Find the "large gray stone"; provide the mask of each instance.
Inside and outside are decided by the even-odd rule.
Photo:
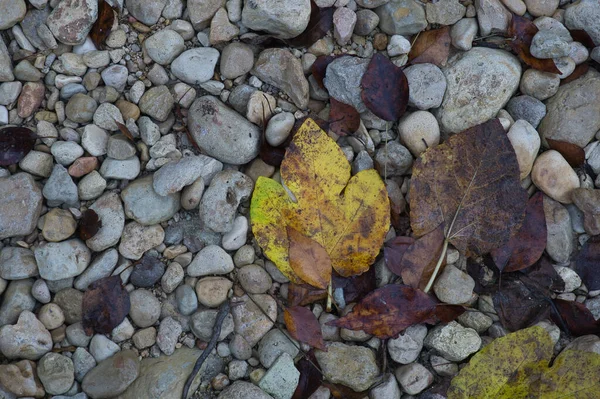
[[[17,236],[23,236],[32,233],[36,226],[41,212],[42,202],[42,193],[32,176],[27,173],[19,173],[12,176],[0,178],[0,240],[10,237]]]
[[[65,44],[70,45],[75,45],[83,43],[83,42],[90,31],[94,23],[98,17],[98,0],[61,0],[53,10],[46,21],[48,27],[56,39]]]
[[[325,87],[328,91],[330,96],[343,103],[351,105],[360,113],[365,112],[367,109],[361,98],[361,89],[360,84],[363,76],[367,69],[370,60],[357,57],[339,57],[333,61],[327,66],[326,75],[324,82]]]
[[[170,219],[180,208],[180,193],[174,193],[167,196],[161,196],[156,193],[153,188],[153,176],[149,175],[131,182],[121,193],[121,197],[123,201],[126,216],[135,220],[142,225],[150,225],[157,224]]]
[[[126,0],[125,4],[128,11],[138,20],[144,24],[149,25],[154,25],[160,17],[163,10],[169,0],[154,0],[150,1],[144,0]]]
[[[256,157],[259,151],[260,133],[259,128],[249,122],[243,117],[212,96],[206,96],[196,99],[190,108],[188,116],[188,127],[198,145],[209,155],[224,163],[239,165],[247,163]]]
[[[220,55],[218,50],[207,47],[202,48],[193,48],[182,53],[171,63],[171,72],[179,79],[188,84],[196,85],[210,80],[213,76],[215,67]]]
[[[418,33],[427,27],[427,21],[424,8],[420,3],[414,0],[392,0],[386,4],[379,6],[375,10],[380,19],[379,24],[380,29],[389,35],[410,35]]]
[[[340,383],[353,389],[358,392],[366,390],[376,381],[380,371],[373,350],[362,346],[347,345],[343,343],[333,342],[327,346],[327,352],[319,350],[315,351],[316,357],[325,378],[331,382],[336,383]]]
[[[82,390],[93,399],[112,398],[124,392],[139,375],[140,369],[140,362],[136,353],[131,350],[125,350],[117,353],[113,356],[100,362],[97,366],[90,370],[85,376],[82,382]]]
[[[195,182],[198,178],[202,177],[205,184],[209,183],[217,172],[222,170],[223,164],[215,159],[204,155],[193,155],[169,163],[163,166],[153,174],[153,187],[156,193],[162,196],[166,196],[180,191],[185,187]]]
[[[19,247],[6,247],[0,250],[0,278],[7,280],[18,280],[31,277],[34,277],[38,275],[37,265],[32,251],[28,249]]]
[[[90,262],[91,258],[91,253],[87,246],[79,239],[72,239],[56,243],[52,242],[41,245],[34,249],[35,258],[37,262],[40,275],[44,279],[52,281],[65,279],[79,275],[86,269]]]
[[[31,294],[33,283],[33,279],[24,279],[11,281],[3,294],[2,301],[0,304],[0,326],[17,322],[19,316],[24,310],[33,311],[36,301]]]
[[[273,399],[273,397],[269,395],[262,390],[260,388],[249,382],[243,381],[235,381],[232,385],[226,388],[219,394],[218,399]]]
[[[306,28],[309,22],[311,11],[310,0],[288,0],[284,1],[276,0],[245,0],[242,15],[242,22],[244,26],[256,31],[265,31],[283,39],[287,39],[295,37],[302,33]]]
[[[6,358],[13,359],[17,358],[33,360],[37,360],[52,349],[52,338],[50,333],[31,311],[25,310],[21,312],[15,325],[6,325],[0,328],[0,351]]]
[[[567,7],[564,17],[566,27],[570,29],[584,29],[590,36],[597,45],[600,43],[600,6],[596,0],[580,0]]]

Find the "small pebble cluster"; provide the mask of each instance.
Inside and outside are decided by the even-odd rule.
[[[277,301],[286,301],[289,282],[263,254],[251,235],[248,208],[255,181],[260,175],[280,180],[279,171],[259,158],[263,120],[266,141],[274,147],[286,142],[295,122],[312,112],[328,121],[330,97],[354,106],[362,115],[359,129],[353,136],[339,137],[333,135],[355,172],[376,167],[385,181],[393,209],[404,210],[413,161],[426,150],[455,133],[498,116],[515,150],[524,188],[543,191],[548,237],[546,251],[566,285],[559,298],[584,303],[596,318],[600,318],[600,292],[589,292],[570,265],[577,248],[600,231],[600,178],[576,172],[559,152],[547,149],[547,139],[566,141],[585,149],[587,163],[595,175],[600,175],[600,73],[594,68],[568,84],[560,85],[582,62],[600,62],[600,46],[590,50],[572,38],[569,30],[583,29],[600,44],[600,5],[597,0],[495,0],[314,0],[318,7],[335,7],[332,30],[307,48],[262,48],[250,42],[263,34],[286,40],[300,35],[310,22],[310,0],[109,0],[120,14],[102,49],[95,46],[88,35],[99,14],[98,0],[0,0],[0,125],[30,126],[39,136],[34,149],[16,165],[0,168],[0,396],[6,398],[179,398],[191,367],[212,335],[219,305],[230,299],[232,309],[224,321],[216,350],[209,356],[193,386],[194,398],[290,399],[300,377],[294,362],[307,348],[273,326],[283,320]],[[329,351],[315,354],[326,379],[365,393],[371,399],[413,398],[441,379],[456,375],[462,362],[492,340],[505,334],[490,296],[473,294],[475,282],[466,272],[466,259],[450,247],[446,266],[432,289],[440,300],[450,304],[469,304],[473,309],[452,322],[435,326],[415,325],[385,344],[390,363],[384,371],[376,355],[383,342],[365,333],[325,325],[339,316],[316,303],[310,307],[320,323]],[[409,110],[400,121],[389,123],[372,114],[361,100],[360,81],[374,52],[384,53],[396,66],[406,66],[414,34],[441,26],[450,26],[451,56],[446,65],[416,64],[403,69],[410,87]],[[86,335],[82,323],[82,297],[91,284],[107,276],[119,276],[130,295],[130,314],[109,334]],[[508,30],[512,12],[530,17],[539,29],[533,38],[530,54],[540,59],[553,59],[561,74],[528,69],[509,51],[474,46],[474,39]],[[95,211],[103,224],[97,234],[85,241],[76,237],[77,222],[88,208]],[[330,63],[322,89],[310,70],[318,56],[348,54]],[[584,335],[569,345],[600,353],[600,337]],[[570,343],[552,322],[542,321],[559,349]],[[382,259],[374,265],[379,287],[393,278]],[[321,386],[310,399],[330,399],[330,390]],[[117,122],[124,124],[134,140],[121,133]],[[345,305],[343,315],[355,304]]]

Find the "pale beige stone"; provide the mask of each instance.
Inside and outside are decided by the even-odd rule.
[[[534,184],[542,191],[550,197],[564,204],[572,203],[572,191],[580,186],[579,178],[576,173],[560,153],[554,150],[549,150],[540,155],[536,160],[533,166],[531,178]]]

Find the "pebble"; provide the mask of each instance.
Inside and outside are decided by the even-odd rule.
[[[50,292],[46,283],[43,279],[36,280],[31,289],[31,296],[39,302],[44,304],[50,302],[51,298]]]
[[[511,21],[511,14],[503,5],[500,0],[481,0],[476,2],[475,3],[475,9],[479,26],[479,35],[484,36],[490,35],[493,32],[506,32],[510,21]]]
[[[269,121],[266,129],[265,136],[267,141],[270,145],[275,147],[280,145],[285,142],[289,135],[292,129],[295,122],[295,119],[292,113],[288,112],[283,112],[273,116]]]
[[[51,147],[51,152],[57,162],[63,166],[67,166],[73,163],[77,158],[81,157],[84,153],[83,148],[78,144],[74,142],[68,141],[56,141]]]
[[[340,46],[344,46],[350,41],[357,19],[356,13],[352,10],[346,7],[340,7],[335,10],[333,15],[334,33],[334,37]]]
[[[426,3],[425,8],[428,22],[433,24],[448,25],[453,25],[464,17],[467,8],[458,2],[451,0],[442,0],[435,3]]]
[[[154,286],[162,278],[165,273],[165,266],[163,262],[152,256],[146,254],[142,257],[140,262],[135,264],[135,265],[129,279],[130,283],[137,287],[148,288]]]
[[[185,49],[184,40],[175,30],[168,29],[164,29],[154,34],[144,41],[143,46],[149,57],[155,62],[162,65],[168,65]]]
[[[55,243],[50,242],[35,248],[34,252],[39,271],[41,277],[47,280],[59,280],[76,276],[82,273],[89,264],[91,259],[91,255],[90,251],[83,242],[78,239],[72,239],[63,242]]]
[[[217,245],[208,245],[197,254],[190,265],[186,269],[187,274],[193,277],[199,277],[214,274],[226,274],[231,272],[234,268],[233,260],[230,255],[225,252],[222,248]]]
[[[357,19],[356,24],[354,28],[354,34],[362,36],[366,36],[372,33],[379,23],[379,16],[373,11],[369,9],[363,9],[356,12]]]
[[[440,133],[438,124],[434,115],[426,111],[417,111],[404,117],[399,123],[398,127],[399,137],[402,142],[411,152],[416,158],[428,148],[436,146],[440,140]]]
[[[65,167],[59,164],[55,164],[51,174],[42,191],[43,196],[45,197],[49,206],[59,206],[63,204],[70,207],[79,207],[79,201],[77,187]]]
[[[40,106],[44,98],[45,90],[45,86],[40,82],[28,82],[25,83],[17,101],[17,115],[21,118],[27,118],[33,114]]]
[[[467,302],[472,298],[475,285],[475,281],[469,275],[452,265],[447,265],[440,274],[435,283],[433,289],[437,297],[443,302],[450,304],[461,304]]]
[[[298,385],[300,377],[300,373],[295,366],[293,357],[286,353],[282,353],[265,374],[258,384],[261,389],[276,399],[287,399],[292,397]]]
[[[66,335],[68,342],[72,345],[79,347],[84,347],[84,348],[88,346],[93,336],[88,336],[84,330],[81,322],[77,322],[66,327]],[[94,362],[95,365],[95,359]]]
[[[163,242],[164,238],[164,229],[159,225],[144,226],[134,221],[125,225],[118,250],[121,255],[125,258],[135,260],[139,260],[145,252],[155,247]]]
[[[105,155],[107,151],[108,141],[110,136],[105,130],[96,125],[92,124],[87,124],[83,130],[83,133],[81,137],[81,143],[84,149],[89,152],[93,156],[100,156]]]
[[[371,399],[400,399],[401,395],[401,392],[396,379],[393,374],[385,374],[381,383],[377,385],[371,389],[369,394]],[[330,397],[328,390],[326,398]],[[311,399],[321,399],[320,396]]]
[[[369,63],[370,59],[364,59],[356,57],[338,57],[327,66],[324,84],[330,96],[339,101],[353,106],[360,113],[365,112],[366,108],[361,98],[361,90],[360,83]]]
[[[149,175],[131,182],[121,193],[121,197],[123,201],[126,216],[133,219],[143,225],[154,225],[171,219],[176,212],[180,209],[180,196],[178,192],[167,196],[161,196],[156,193],[153,188],[153,176]]]
[[[270,33],[281,39],[287,39],[295,37],[301,34],[306,28],[309,22],[311,8],[309,0],[290,0],[285,2],[281,2],[277,0],[263,0],[253,3],[254,7],[248,6],[248,0],[245,0],[246,5],[242,11],[242,24],[252,30],[263,31]]]
[[[182,332],[182,327],[177,321],[170,317],[167,317],[161,321],[159,329],[157,335],[157,344],[163,353],[167,355],[172,355],[175,351],[175,347],[178,341],[179,336]]]
[[[240,115],[233,111],[213,96],[206,96],[196,99],[189,110],[188,123],[190,131],[198,145],[210,156],[224,163],[239,165],[247,163],[258,155],[260,137],[258,127],[252,124]]]
[[[155,327],[150,327],[148,328],[140,329],[133,335],[132,339],[134,344],[136,348],[141,349],[147,348],[152,346],[156,341],[156,337],[157,333]]]
[[[37,375],[41,382],[47,394],[58,395],[66,393],[72,385],[74,381],[74,367],[71,359],[63,355],[56,353],[48,353],[39,360],[37,367]]]
[[[82,390],[92,398],[105,398],[114,397],[124,392],[134,380],[136,380],[140,373],[140,362],[136,353],[131,350],[125,350],[117,353],[113,356],[101,362],[87,373],[83,379],[81,386]]]
[[[252,69],[254,62],[254,55],[250,46],[240,42],[234,42],[227,45],[223,50],[221,54],[220,71],[222,76],[227,79],[234,79],[247,73]]]
[[[560,291],[565,293],[572,292],[581,286],[582,280],[575,271],[568,267],[556,265],[552,265],[557,273],[564,282],[565,286],[564,290]]]
[[[257,386],[249,382],[243,381],[236,381],[230,386],[225,388],[219,395],[219,399],[235,399],[239,398],[252,399],[272,399],[273,397],[265,392]]]
[[[560,79],[558,75],[551,73],[539,71],[535,69],[531,68],[523,73],[520,84],[520,91],[525,95],[531,96],[541,101],[545,100],[553,96],[559,90]]]
[[[52,349],[52,339],[50,334],[44,325],[38,320],[34,314],[27,310],[23,310],[18,317],[18,320],[15,325],[7,324],[0,328],[0,351],[6,358],[11,359],[19,358],[22,359],[37,360]]]
[[[62,209],[52,208],[44,217],[42,232],[43,237],[48,241],[55,242],[59,242],[65,240],[75,233],[77,223],[70,212]]]
[[[27,173],[18,173],[5,178],[0,178],[0,192],[9,194],[3,196],[0,202],[0,239],[17,236],[23,236],[32,233],[36,226],[42,209],[42,192],[34,180],[32,176]],[[50,164],[52,161],[52,157],[50,157]]]
[[[150,89],[143,94],[139,102],[139,108],[141,112],[157,120],[162,122],[166,121],[170,113],[174,103],[174,99],[169,90],[166,86],[158,86]]]
[[[528,176],[531,171],[541,145],[541,141],[537,132],[533,126],[528,122],[522,119],[518,119],[511,127],[507,135],[515,151],[519,167],[521,180]]]
[[[72,360],[74,368],[75,378],[76,382],[81,382],[87,373],[98,364],[90,353],[85,349],[81,347],[78,347],[73,354]]]
[[[10,364],[0,365],[0,386],[2,386],[1,392],[8,398],[19,397],[43,397],[45,393],[44,389],[36,375],[35,370],[35,363],[28,360],[23,360]]]
[[[524,0],[527,7],[527,11],[534,17],[547,16],[552,16],[556,10],[559,4],[559,0],[546,0],[542,1],[538,0]]]
[[[202,178],[205,183],[210,182],[216,173],[222,170],[223,164],[215,159],[204,155],[193,155],[177,161],[173,161],[161,167],[158,171],[154,173],[153,182],[154,191],[161,196],[166,196],[181,191],[183,187],[194,183],[197,179]]]
[[[471,354],[479,350],[481,345],[481,339],[475,330],[469,328],[465,328],[453,321],[447,324],[437,326],[430,330],[424,341],[425,347],[436,351],[445,358],[451,361],[461,361],[465,359]]]
[[[92,338],[89,345],[89,351],[96,361],[96,362],[100,362],[112,356],[120,350],[120,347],[105,336],[100,334],[95,334]]]
[[[205,48],[195,48],[182,52],[171,64],[171,70],[173,75],[184,82],[192,85],[196,85],[210,80],[213,76],[216,64],[219,58],[219,51],[213,48],[203,47]]]
[[[546,114],[546,107],[543,102],[533,97],[525,95],[514,97],[506,104],[506,109],[515,121],[521,119],[530,123],[532,127],[537,128],[540,122]]]
[[[239,172],[232,170],[225,170],[216,174],[204,194],[200,203],[199,212],[200,218],[205,226],[216,232],[225,233],[233,230],[237,209],[239,204],[250,196],[254,185],[253,181],[247,176]]]
[[[586,233],[590,235],[595,235],[600,234],[599,213],[598,206],[598,202],[600,190],[597,190],[585,188],[578,188],[573,191],[572,196],[573,202],[584,214],[584,228]]]
[[[540,30],[533,37],[530,48],[531,53],[535,58],[542,59],[550,59],[568,56],[570,52],[570,45],[560,36],[556,33],[550,30]]]
[[[102,70],[101,76],[106,86],[112,87],[119,92],[123,91],[126,85],[127,81],[128,71],[126,67],[121,65],[113,65]],[[115,130],[114,128],[110,130]]]
[[[136,326],[143,328],[152,326],[160,318],[160,302],[150,291],[143,289],[136,289],[130,293],[131,308],[129,314]]]
[[[410,395],[416,395],[423,391],[433,382],[434,378],[433,374],[429,370],[419,363],[412,363],[398,367],[395,372],[395,376],[403,390]]]
[[[222,246],[225,250],[230,251],[237,250],[246,243],[246,238],[248,230],[248,219],[243,216],[237,216],[234,221],[232,229],[230,231],[223,235]]]
[[[49,330],[53,330],[61,326],[64,322],[64,314],[58,305],[53,303],[49,303],[41,307],[38,313],[38,320]]]
[[[96,1],[88,0],[81,1],[71,0],[67,0],[59,3],[53,10],[46,21],[48,27],[57,40],[68,45],[75,45],[83,43],[93,24],[98,17],[98,5]]]
[[[35,306],[35,301],[31,294],[31,288],[33,284],[33,279],[23,279],[11,281],[4,292],[3,298],[0,307],[0,326],[16,323],[19,318],[19,315],[24,311],[32,311]]]
[[[199,302],[204,306],[211,308],[215,308],[219,306],[228,299],[229,290],[233,287],[233,283],[228,279],[224,277],[205,277],[198,281],[195,286],[195,291]]]
[[[235,38],[239,34],[240,30],[237,26],[231,23],[228,18],[227,11],[225,8],[220,8],[215,14],[211,21],[209,40],[210,44],[214,45],[229,41]]]
[[[89,208],[97,213],[99,219],[102,223],[102,225],[96,234],[91,238],[86,241],[87,246],[95,252],[100,252],[117,244],[123,232],[125,217],[122,203],[117,194],[112,192],[108,192],[92,204]]]
[[[436,65],[424,63],[425,64],[418,64],[407,67],[404,71],[409,84],[409,105],[422,110],[427,110],[433,108],[438,108],[441,104],[447,87],[446,79],[441,70]]]
[[[15,102],[19,96],[20,93],[23,86],[21,82],[15,81],[17,82],[7,82],[0,84],[0,105],[9,105]],[[2,57],[1,48],[0,50],[0,60]],[[1,73],[0,75],[0,81],[2,80]]]
[[[251,347],[255,345],[273,326],[272,320],[275,320],[277,316],[277,306],[275,300],[269,295],[261,294],[251,296],[260,308],[246,296],[237,299],[231,310],[235,324],[235,333],[241,335],[249,345]],[[268,317],[263,313],[264,311]]]
[[[363,391],[367,389],[376,381],[380,371],[373,350],[360,346],[348,345],[336,342],[332,342],[327,345],[327,352],[318,350],[314,352],[325,378],[334,383],[340,383],[356,391]],[[344,368],[339,366],[344,364]]]
[[[381,176],[387,175],[388,176],[399,176],[408,172],[412,166],[413,160],[411,153],[407,148],[395,141],[389,141],[377,151],[374,161]]]
[[[195,312],[198,308],[198,300],[195,293],[194,289],[189,285],[185,284],[179,286],[175,291],[175,297],[177,302],[177,306],[179,313],[185,316],[188,316]]]
[[[82,308],[83,294],[82,292],[72,288],[64,288],[57,292],[55,290],[52,292],[56,292],[53,302],[59,305],[65,316],[65,321],[67,324],[71,324],[79,322],[82,320]]]
[[[427,21],[424,8],[421,4],[414,0],[394,0],[381,5],[374,10],[380,18],[379,27],[382,31],[389,35],[413,35],[425,29],[427,25]]]
[[[2,0],[0,3],[0,8],[2,11],[0,18],[0,30],[5,30],[13,26],[24,18],[27,10],[26,5],[24,0]]]
[[[542,191],[547,195],[554,199],[563,203],[568,204],[572,202],[571,194],[574,189],[579,187],[580,183],[576,173],[559,152],[552,149],[541,154],[536,160],[533,166],[531,174],[533,183]]]
[[[213,329],[216,319],[218,311],[215,309],[204,309],[206,310],[201,310],[193,314],[190,319],[190,329],[197,338],[207,343],[211,338],[213,334]],[[234,322],[231,314],[227,314],[223,322],[220,335],[219,334],[218,341],[223,341],[234,329]]]
[[[600,10],[593,0],[583,0],[566,8],[564,19],[566,27],[570,29],[584,29],[595,43],[600,43]]]
[[[388,345],[388,351],[393,361],[402,364],[408,364],[414,362],[418,357],[423,347],[423,341],[427,333],[427,326],[420,324],[409,327],[395,338],[389,340]]]
[[[129,339],[134,335],[135,329],[129,320],[129,319],[125,318],[124,320],[111,331],[111,340],[116,343],[120,343]]]
[[[298,342],[289,336],[290,335],[277,329],[273,329],[266,334],[261,340],[258,347],[258,353],[261,364],[266,368],[270,368],[280,356],[281,354],[286,353],[294,358],[299,354]]]
[[[24,171],[38,176],[45,177],[49,177],[53,169],[53,158],[50,154],[43,152],[33,150],[28,153],[19,163],[19,167]],[[18,207],[13,208],[18,210]]]
[[[172,262],[167,269],[161,278],[161,286],[164,292],[169,293],[173,292],[179,284],[183,281],[184,275],[184,271],[182,266],[178,263]]]
[[[123,124],[124,122],[121,114],[119,109],[115,105],[108,103],[101,103],[98,107],[94,113],[93,120],[94,124],[103,129],[114,131],[118,130],[117,122]]]

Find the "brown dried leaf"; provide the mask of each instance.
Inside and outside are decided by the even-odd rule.
[[[289,248],[288,253],[290,265],[294,272],[304,281],[317,288],[325,289],[330,284],[332,269],[331,260],[325,248],[316,241],[302,234],[290,226],[287,226],[287,231],[289,243]]]
[[[93,333],[108,334],[118,325],[122,322],[129,312],[130,308],[130,299],[129,294],[122,284],[120,276],[111,276],[103,278],[92,283],[84,294],[82,303],[83,319],[82,318],[83,326],[87,335],[92,335]]]
[[[288,331],[293,338],[299,341],[307,344],[312,347],[326,351],[327,349],[322,336],[321,327],[315,315],[307,308],[301,306],[287,307],[284,312],[284,321]]]
[[[585,162],[585,154],[584,150],[580,147],[574,144],[569,142],[550,139],[546,137],[546,140],[550,148],[559,152],[572,167],[581,167]]]
[[[564,326],[572,335],[577,336],[600,333],[600,320],[596,320],[588,308],[583,304],[576,301],[568,301],[560,299],[554,299],[553,301],[558,311],[559,315],[553,314],[552,319],[560,326]]]
[[[87,210],[83,212],[78,225],[78,235],[81,240],[85,241],[95,236],[95,235],[99,230],[102,226],[102,222],[99,217],[95,211],[91,209],[87,209]]]
[[[434,324],[437,320],[436,314],[437,300],[433,297],[417,289],[404,285],[390,284],[375,290],[356,305],[351,312],[339,319],[330,321],[327,325],[354,330],[362,330],[379,338],[384,339],[394,337],[411,325],[422,323]]]
[[[500,271],[509,272],[520,270],[529,267],[539,260],[546,248],[547,234],[545,215],[543,205],[543,194],[540,191],[529,199],[527,206],[524,220],[518,232],[504,245],[491,251],[492,256],[496,265]]]
[[[392,240],[388,241],[384,244],[384,258],[387,266],[390,271],[399,276],[401,275],[402,271],[402,259],[407,250],[414,244],[415,240],[413,237],[399,236]]]
[[[118,127],[118,128],[123,135],[133,143],[135,144],[135,140],[133,136],[129,130],[126,125],[115,120],[114,122],[115,122]]]
[[[600,236],[592,236],[583,246],[575,260],[575,265],[574,269],[590,291],[600,290]]]
[[[300,373],[299,382],[297,387],[291,399],[307,399],[320,387],[322,380],[322,374],[316,366],[317,360],[312,349],[307,354],[296,363],[296,367]]]
[[[569,76],[564,79],[563,78],[560,82],[560,86],[562,86],[571,82],[579,78],[588,72],[590,66],[591,65],[587,63],[583,63],[578,65],[577,65],[574,70]]]
[[[115,11],[106,0],[100,0],[98,3],[98,17],[95,23],[94,23],[90,32],[90,37],[97,48],[100,49],[104,48],[105,41],[110,33],[114,23],[115,15]]]
[[[519,168],[514,150],[497,118],[466,130],[451,137],[443,144],[430,148],[421,155],[414,164],[409,194],[411,206],[411,225],[416,236],[422,236],[443,225],[446,239],[466,256],[482,255],[503,244],[519,229],[525,214],[528,193],[521,187]]]
[[[371,267],[364,273],[357,276],[345,277],[340,276],[334,273],[332,276],[332,280],[333,290],[340,289],[343,291],[344,299],[346,303],[350,303],[362,298],[372,291],[376,288],[376,277],[375,268]]]
[[[37,136],[32,130],[26,127],[12,126],[11,126],[0,129],[0,166],[7,166],[16,164],[24,158],[34,147]]]
[[[508,30],[508,35],[511,39],[510,42],[510,46],[524,63],[531,67],[541,71],[559,74],[561,73],[552,59],[539,59],[532,56],[530,52],[531,43],[533,38],[538,31],[537,27],[533,22],[526,18],[513,13],[511,24]]]
[[[361,99],[369,110],[378,117],[388,121],[394,121],[400,118],[406,110],[408,104],[409,92],[408,81],[401,68],[397,67],[386,57],[380,53],[376,53],[372,58],[361,80]]]
[[[598,45],[593,41],[593,40],[589,34],[584,30],[576,29],[572,29],[574,30],[569,30],[569,32],[574,42],[578,42],[582,44],[589,49],[592,49]]]
[[[351,135],[358,130],[360,123],[360,115],[356,109],[352,106],[341,102],[333,98],[330,98],[330,130],[339,136]]]
[[[409,62],[412,64],[425,63],[429,63],[437,65],[439,67],[445,65],[449,55],[451,42],[450,31],[450,26],[444,26],[443,28],[420,32],[408,55]]]
[[[406,251],[399,265],[400,274],[404,283],[414,288],[424,289],[428,282],[442,253],[444,238],[444,228],[442,224],[438,228],[416,240]],[[445,265],[445,258],[442,264]]]
[[[325,89],[323,81],[325,77],[326,73],[327,67],[331,62],[340,56],[335,55],[322,55],[317,58],[311,67],[311,72],[315,80],[321,89]],[[345,55],[340,55],[345,57]]]
[[[285,41],[290,45],[296,47],[309,47],[317,41],[325,36],[333,26],[333,14],[335,10],[335,7],[320,8],[311,0],[311,16],[307,27],[304,32],[294,38]]]
[[[288,304],[291,306],[304,306],[327,298],[327,289],[317,289],[307,284],[298,284],[290,283],[288,287]]]

